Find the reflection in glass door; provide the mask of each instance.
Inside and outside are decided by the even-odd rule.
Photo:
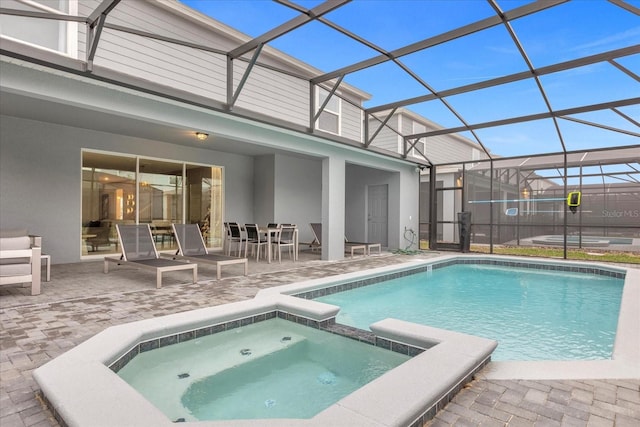
[[[115,223],[135,223],[136,213],[136,158],[125,157],[89,152],[83,152],[82,182],[82,213],[81,236],[81,251],[82,255],[101,253],[113,253],[118,251],[118,245],[117,234],[115,228]]]
[[[186,204],[187,213],[186,218],[186,222],[192,224],[198,224],[201,231],[207,247],[222,247],[222,241],[222,168],[214,167],[191,165],[186,165],[186,188],[188,188]]]
[[[182,197],[183,193],[183,167],[181,163],[144,159],[139,160],[138,196],[139,202],[138,223],[149,223],[158,250],[177,248],[177,245],[173,238],[171,223],[183,223],[182,209],[183,203]]]

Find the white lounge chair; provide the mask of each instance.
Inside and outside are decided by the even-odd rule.
[[[197,224],[172,224],[173,232],[178,244],[178,252],[171,256],[175,259],[181,259],[197,263],[205,263],[216,267],[216,276],[219,281],[221,277],[221,267],[225,265],[240,264],[244,264],[244,275],[248,275],[248,262],[247,258],[240,258],[231,256],[209,253],[204,242],[201,232]]]
[[[372,249],[377,248],[380,255],[381,251],[381,243],[361,242],[357,242],[349,241],[345,236],[345,251],[349,248],[352,259],[354,257],[355,251],[359,250],[363,250],[363,255],[370,255]],[[312,241],[310,245],[313,247],[321,247],[322,229],[322,223],[310,223],[314,236],[314,241]]]
[[[312,250],[321,248],[322,228],[322,224],[320,223],[310,223],[310,226],[312,230],[313,236],[314,234],[314,240],[308,245],[310,246]]]
[[[104,257],[104,273],[108,273],[109,263],[114,263],[118,265],[125,264],[129,264],[140,268],[152,270],[156,272],[156,286],[158,289],[162,287],[162,274],[169,271],[192,270],[193,276],[193,283],[197,283],[197,264],[187,263],[164,258],[160,258],[155,246],[151,230],[148,224],[140,225],[126,225],[116,224],[119,242],[122,249],[122,253],[121,257]]]

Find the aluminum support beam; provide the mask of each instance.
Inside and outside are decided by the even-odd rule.
[[[394,58],[398,58],[431,47],[462,37],[493,27],[502,23],[502,19],[498,16],[494,16],[427,39],[415,43],[395,50],[383,55],[368,59],[316,77],[312,80],[315,84],[338,77],[339,75],[348,74],[382,63]],[[569,0],[546,0],[531,3],[505,13],[505,19],[511,20],[523,17],[558,5],[566,2]]]
[[[589,56],[576,59],[535,69],[532,71],[526,71],[467,85],[441,91],[436,94],[432,94],[415,97],[392,103],[381,105],[367,109],[367,112],[373,113],[395,107],[399,107],[438,99],[488,88],[532,78],[532,76],[540,76],[568,70],[611,60],[640,53],[640,44],[627,47]]]
[[[608,1],[626,10],[639,16],[640,16],[640,8],[639,8],[628,3],[622,0],[610,0]]]
[[[113,10],[121,0],[104,0],[87,18],[87,22],[90,26],[94,26],[95,24],[101,16],[105,16],[109,14]]]
[[[228,71],[227,78],[227,83],[228,87],[227,94],[231,94],[231,97],[228,96],[227,101],[227,106],[230,111],[235,104],[239,95],[256,63],[264,45],[261,44],[256,47],[254,54],[245,71],[234,93],[233,84],[234,79],[232,62],[234,58],[228,57],[227,59],[228,63],[227,70]]]
[[[320,117],[320,115],[324,110],[326,107],[331,98],[335,93],[337,89],[341,83],[344,77],[345,76],[341,76],[335,83],[331,89],[328,95],[313,117],[310,126],[312,129],[315,128],[315,124],[316,120]]]
[[[603,125],[580,119],[571,117],[560,116],[558,118],[595,127],[606,130],[624,134],[637,137],[640,137],[640,133],[612,127]]]
[[[381,123],[374,133],[369,139],[365,141],[365,147],[368,147],[371,143],[376,137],[382,129],[387,123],[393,115],[395,113],[396,109],[391,110],[389,113]],[[366,124],[368,128],[368,123],[366,123]]]
[[[632,105],[640,104],[640,97],[615,101],[578,107],[555,111],[535,114],[515,117],[506,119],[480,123],[453,128],[449,128],[417,134],[409,135],[405,137],[416,138],[429,137],[449,134],[467,131],[474,129],[478,129],[501,126],[511,124],[546,119],[553,117],[559,117],[568,115],[614,108]]]
[[[502,19],[503,20],[503,24],[517,48],[521,56],[527,65],[528,68],[533,77],[549,113],[553,113],[553,109],[539,77],[535,72],[535,69],[524,48],[514,31],[509,21],[505,17],[504,13],[498,5],[495,0],[489,0],[491,6]],[[566,145],[556,117],[552,115],[552,118],[557,135],[562,147],[563,152],[566,152]]]
[[[283,24],[269,31],[230,51],[228,54],[232,59],[237,58],[251,51],[261,44],[265,44],[319,17],[351,1],[352,0],[329,0],[308,11],[306,14],[298,16]]]
[[[89,47],[87,50],[86,63],[87,71],[91,71],[93,68],[93,60],[95,56],[100,39],[101,33],[105,23],[107,15],[113,10],[121,0],[104,0],[87,18],[87,46]]]

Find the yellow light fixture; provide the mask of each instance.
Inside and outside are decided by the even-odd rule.
[[[200,132],[196,132],[195,134],[197,139],[201,141],[203,141],[207,139],[209,135],[206,133]]]

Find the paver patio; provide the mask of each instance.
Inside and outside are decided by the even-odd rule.
[[[318,252],[302,251],[299,263],[283,259],[282,264],[250,261],[249,276],[242,276],[241,266],[231,266],[224,271],[222,280],[215,281],[215,269],[203,267],[199,270],[199,284],[188,284],[188,274],[181,272],[167,274],[162,289],[155,289],[155,275],[129,267],[119,267],[104,275],[100,261],[52,266],[52,282],[44,282],[42,295],[28,296],[26,288],[0,287],[0,426],[58,426],[56,421],[37,397],[38,388],[30,373],[36,368],[106,328],[113,325],[252,298],[258,290],[283,284],[405,262],[411,256],[388,254],[331,262],[320,261]],[[475,379],[430,422],[428,426],[640,426],[640,380],[580,380],[548,381]],[[434,256],[426,253],[420,257]]]

